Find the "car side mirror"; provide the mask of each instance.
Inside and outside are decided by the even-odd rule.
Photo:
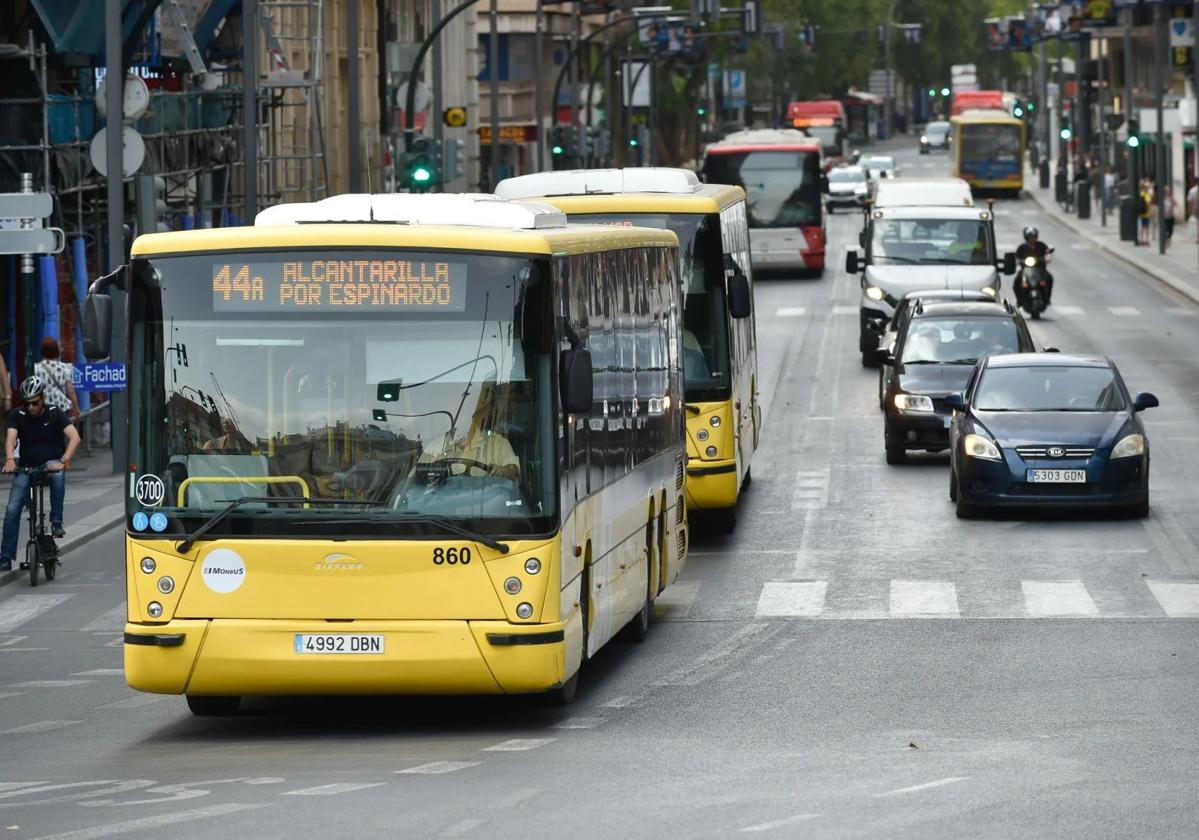
[[[564,412],[571,414],[589,414],[593,404],[593,379],[591,353],[585,349],[563,350],[560,359],[560,381],[561,401]]]
[[[1060,353],[1059,348],[1047,346],[1043,348],[1042,352],[1049,353]]]
[[[1139,412],[1149,408],[1159,407],[1159,400],[1154,394],[1146,392],[1141,392],[1136,395],[1134,399],[1134,411]]]
[[[846,255],[845,268],[847,273],[852,274],[856,274],[859,270],[859,262],[857,250],[847,250]]]
[[[946,407],[956,411],[965,411],[968,407],[963,393],[952,393],[946,396],[943,402]]]
[[[1016,254],[1013,252],[1008,252],[1004,254],[1002,266],[1003,273],[1007,275],[1014,275],[1017,269],[1016,264]]]
[[[749,318],[752,313],[752,295],[747,275],[737,267],[728,279],[729,313],[735,319]]]
[[[829,182],[828,178],[826,174],[822,174],[820,177],[820,186],[822,194],[828,194],[829,190]]]

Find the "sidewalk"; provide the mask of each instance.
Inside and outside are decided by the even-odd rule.
[[[1046,189],[1040,190],[1036,170],[1027,170],[1025,178],[1025,194],[1043,211],[1097,249],[1142,272],[1179,293],[1192,302],[1199,304],[1199,245],[1190,237],[1184,224],[1177,224],[1171,244],[1165,254],[1159,254],[1156,239],[1151,246],[1140,246],[1120,240],[1118,209],[1109,210],[1106,226],[1101,225],[1099,204],[1093,196],[1090,219],[1080,220],[1074,215],[1066,213],[1055,201],[1052,185]]]
[[[59,541],[60,551],[68,560],[71,552],[107,530],[120,524],[124,517],[124,503],[122,475],[112,473],[112,450],[96,447],[90,457],[81,450],[76,456],[68,473],[64,522],[67,537]],[[23,515],[16,561],[12,571],[0,574],[0,586],[19,578],[28,580],[28,570],[18,570],[17,565],[23,556],[27,537],[27,511]],[[6,476],[0,478],[0,505],[7,502],[10,479]]]

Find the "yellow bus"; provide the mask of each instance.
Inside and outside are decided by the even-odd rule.
[[[497,194],[506,199],[531,199],[559,207],[574,222],[647,226],[672,230],[679,236],[683,291],[683,353],[688,421],[687,509],[702,509],[704,520],[726,531],[735,527],[737,505],[743,488],[749,483],[761,422],[758,388],[755,326],[752,302],[752,278],[745,194],[740,187],[701,183],[689,170],[650,167],[547,172],[506,179],[496,187]]]
[[[950,175],[965,180],[975,190],[1020,192],[1023,186],[1023,162],[1025,153],[1026,135],[1024,123],[1004,110],[969,110],[951,118]]]
[[[572,700],[581,663],[625,627],[633,639],[645,638],[655,596],[677,577],[685,559],[684,428],[678,318],[677,238],[669,231],[572,225],[554,208],[505,202],[491,196],[356,195],[266,209],[253,227],[152,234],[136,239],[129,268],[95,283],[86,303],[86,350],[92,358],[108,354],[114,281],[128,290],[129,376],[126,679],[138,691],[184,695],[196,715],[232,714],[244,695],[549,693],[562,703]]]

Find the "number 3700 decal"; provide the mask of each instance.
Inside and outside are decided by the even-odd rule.
[[[432,561],[434,565],[468,565],[471,561],[471,551],[468,547],[456,548],[444,548],[438,547],[433,550]]]

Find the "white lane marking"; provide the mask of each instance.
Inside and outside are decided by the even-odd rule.
[[[855,315],[859,314],[859,307],[851,305],[834,305],[831,314],[836,316]]]
[[[2,699],[19,696],[24,692],[0,692],[0,699]]]
[[[302,789],[284,792],[278,795],[285,796],[330,796],[381,786],[386,783],[378,782],[376,783],[334,783]]]
[[[18,683],[8,684],[8,688],[30,689],[66,687],[89,684],[92,680],[35,680]]]
[[[1113,316],[1130,317],[1140,316],[1141,312],[1136,307],[1130,306],[1112,306],[1107,309]]]
[[[910,580],[891,580],[890,585],[890,615],[894,618],[910,618],[925,617],[956,618],[960,616],[955,583],[946,581]]]
[[[139,694],[105,704],[100,707],[101,708],[122,710],[139,708],[168,700],[170,696],[164,695]]]
[[[1021,580],[1027,615],[1034,618],[1060,616],[1098,616],[1098,609],[1081,580],[1045,581]]]
[[[398,774],[431,775],[445,774],[469,768],[482,763],[478,761],[436,761],[400,770],[394,772]]]
[[[482,751],[495,751],[499,752],[524,751],[535,749],[545,745],[555,740],[554,738],[535,738],[531,739],[510,739],[488,747],[482,748]]]
[[[697,582],[675,582],[660,594],[654,602],[655,617],[668,620],[685,618],[690,611],[696,599],[701,584]]]
[[[1091,246],[1085,243],[1079,242],[1074,242],[1069,246],[1075,250],[1088,250]]]
[[[123,836],[136,831],[167,826],[262,808],[266,804],[225,803],[189,810],[130,820],[104,825],[99,825],[53,835],[45,835],[34,840],[92,840],[96,838],[115,836]]]
[[[827,587],[827,580],[798,582],[784,581],[767,581],[761,591],[756,612],[756,617],[812,617],[820,615],[823,610]]]
[[[1085,311],[1082,307],[1066,305],[1056,305],[1052,308],[1056,314],[1063,316],[1076,317],[1085,315]]]
[[[1199,617],[1199,583],[1156,581],[1146,581],[1147,585],[1163,610],[1169,617],[1178,618]]]
[[[126,623],[128,613],[126,603],[122,602],[79,629],[83,632],[114,631],[123,630]]]
[[[607,708],[620,709],[629,708],[637,705],[637,699],[624,696],[618,696],[601,704],[601,708]]]
[[[39,782],[6,782],[0,783],[0,792],[12,790],[16,790],[48,784],[48,782],[43,781]]]
[[[889,791],[873,794],[872,797],[877,798],[895,796],[932,789],[948,785],[967,780],[970,777],[949,777],[942,779],[917,785],[896,789]]]
[[[14,645],[28,638],[26,635],[15,635],[7,637],[0,641],[0,648]]]
[[[822,814],[799,814],[784,818],[749,826],[739,829],[739,833],[753,833],[764,832],[796,823],[820,817]]]
[[[500,798],[495,804],[495,808],[510,808],[520,804],[532,798],[543,791],[539,788],[526,788],[516,790]]]
[[[62,721],[48,720],[0,731],[0,735],[37,734],[56,730],[78,724],[81,721]]]
[[[464,835],[484,824],[486,821],[480,818],[468,818],[462,820],[446,829],[442,836],[449,837],[456,837]]]
[[[62,603],[72,597],[74,593],[58,593],[54,594],[19,594],[0,602],[0,633],[6,633]]]
[[[1196,310],[1179,307],[1165,308],[1165,312],[1171,315],[1181,317],[1194,317],[1199,314]]]
[[[124,674],[123,668],[102,668],[73,673],[69,676],[115,676]]]
[[[807,314],[807,309],[804,307],[779,307],[775,313],[776,317],[800,317]]]
[[[791,503],[792,509],[817,509],[826,507],[828,502],[830,479],[830,470],[799,470],[796,476]]]
[[[582,730],[595,728],[605,722],[605,718],[580,716],[581,717],[572,717],[553,725],[552,728],[564,730]]]

